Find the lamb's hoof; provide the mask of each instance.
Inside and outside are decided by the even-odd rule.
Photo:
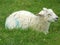
[[[44,32],[45,36],[46,35],[50,32]]]

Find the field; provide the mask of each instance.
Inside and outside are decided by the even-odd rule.
[[[60,0],[0,0],[0,45],[60,45]],[[30,28],[27,30],[28,29],[24,30],[20,29],[15,29],[11,30],[5,29],[5,25],[4,27],[5,23],[6,17],[10,15],[12,13],[16,11],[23,10],[27,10],[35,14],[36,14],[40,11],[41,11],[43,7],[49,8],[53,9],[56,14],[57,14],[59,18],[57,22],[51,23],[49,31],[49,34],[45,35],[42,33],[35,31]]]

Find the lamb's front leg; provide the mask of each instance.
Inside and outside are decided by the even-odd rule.
[[[44,34],[46,35],[50,32],[47,30],[43,31]]]

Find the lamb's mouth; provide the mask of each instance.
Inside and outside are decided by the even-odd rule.
[[[56,22],[59,20],[57,19],[53,20]]]
[[[52,20],[48,20],[48,22],[57,22],[58,20],[59,19],[56,19]]]

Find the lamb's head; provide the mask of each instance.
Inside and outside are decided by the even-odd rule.
[[[45,19],[49,22],[53,22],[57,21],[58,17],[53,11],[52,9],[43,8],[43,10],[42,10],[37,14],[39,15],[43,17],[45,18],[43,19]]]

